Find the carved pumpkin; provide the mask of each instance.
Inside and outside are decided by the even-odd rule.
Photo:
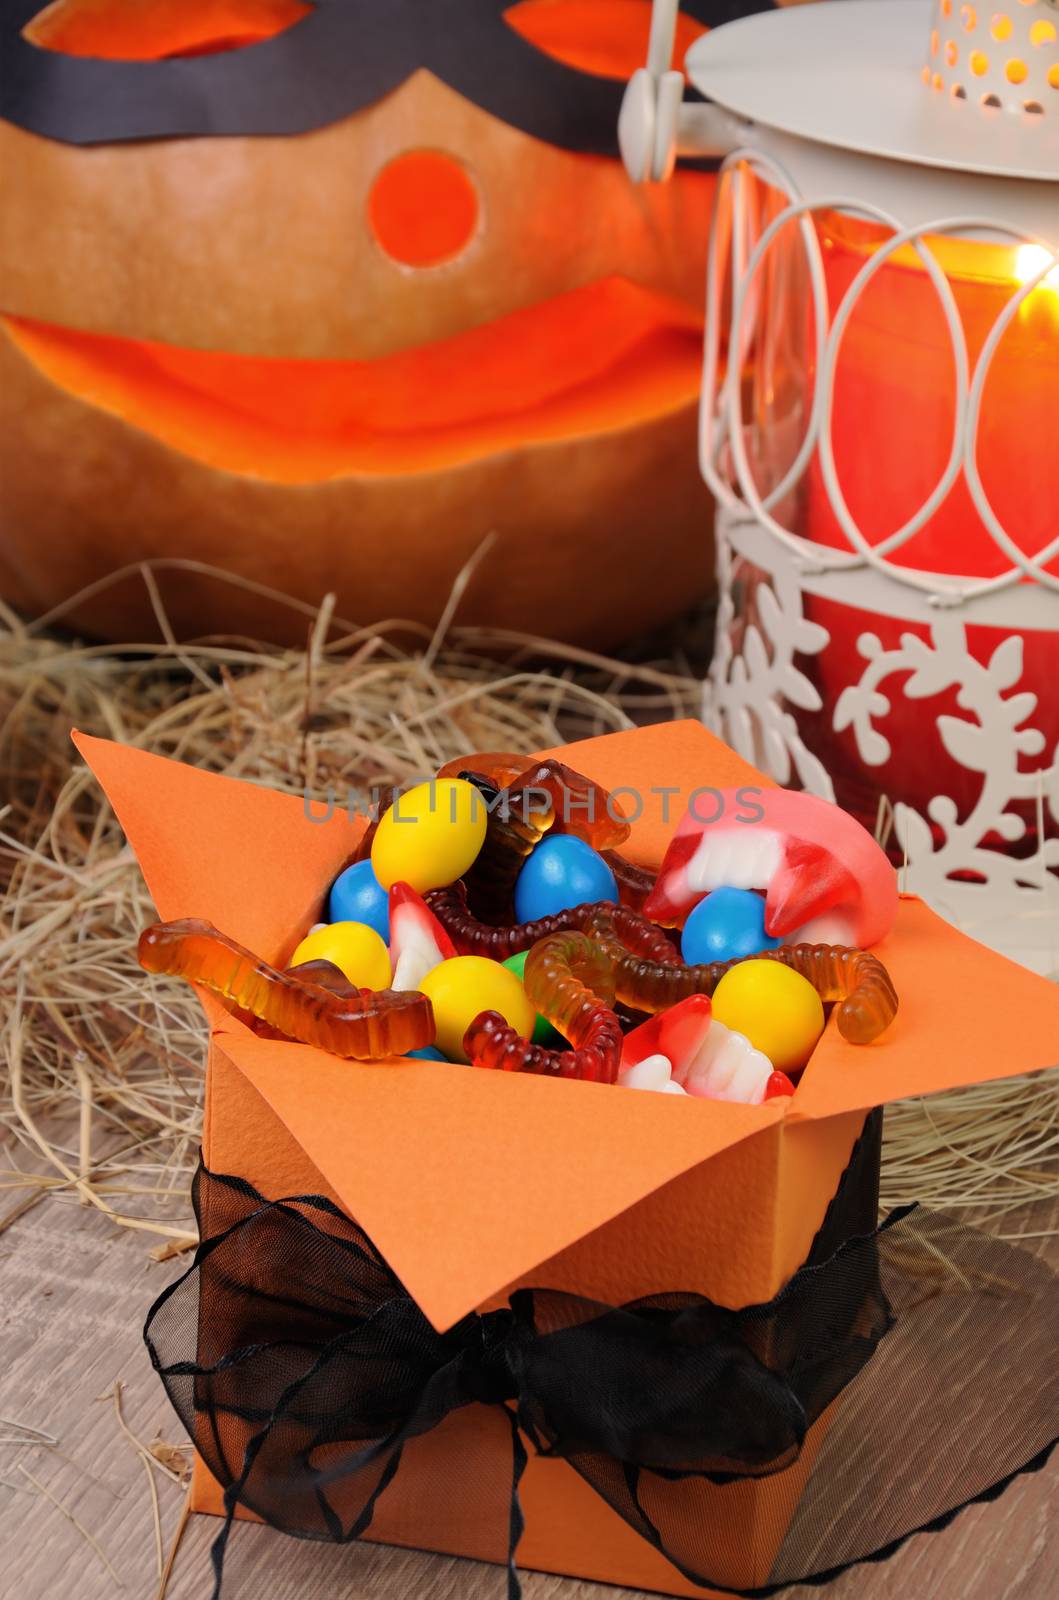
[[[648,0],[318,0],[7,0],[0,164],[8,176],[0,254],[0,593],[37,613],[120,566],[148,557],[208,561],[311,603],[335,589],[341,613],[364,622],[392,615],[435,621],[455,575],[490,531],[499,537],[468,588],[460,618],[606,645],[689,604],[709,585],[708,504],[696,463],[695,426],[709,174],[684,170],[667,186],[633,188],[614,155],[622,82],[646,56]],[[291,632],[290,614],[251,594],[174,570],[164,584],[169,615],[182,632]],[[86,599],[75,620],[108,637],[131,637],[151,625],[147,597],[139,580]],[[679,53],[711,22],[769,3],[692,0],[680,25]]]

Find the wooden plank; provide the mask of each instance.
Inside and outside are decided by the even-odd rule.
[[[139,1331],[149,1302],[180,1270],[179,1262],[158,1266],[148,1260],[149,1237],[118,1231],[98,1214],[57,1196],[47,1198],[0,1233],[0,1416],[49,1431],[59,1439],[57,1448],[0,1444],[0,1593],[24,1600],[112,1600],[117,1595],[156,1600],[157,1576],[149,1492],[140,1459],[119,1432],[112,1406],[99,1399],[123,1379],[127,1422],[139,1437],[180,1441],[179,1429],[144,1354]],[[850,1570],[826,1592],[835,1600],[885,1600],[898,1595],[928,1600],[1052,1600],[1058,1543],[1048,1520],[1059,1486],[1059,1462],[1043,1472],[1018,1480],[997,1503],[971,1508],[942,1533],[915,1537],[888,1564]],[[370,1545],[339,1549],[291,1540],[269,1530],[241,1524],[233,1534],[226,1576],[227,1600],[504,1600],[504,1579],[497,1568]],[[211,1589],[208,1548],[218,1524],[195,1517],[182,1540],[168,1600],[205,1600]],[[525,1600],[639,1600],[632,1592],[535,1574],[525,1574]],[[167,1544],[179,1517],[183,1494],[159,1475],[158,1490]],[[23,1475],[29,1471],[97,1540],[117,1580],[75,1525]],[[1019,1225],[1029,1231],[1047,1226],[1059,1213],[1058,1206],[1020,1213]],[[821,1589],[789,1590],[792,1600],[819,1600]],[[1059,1263],[1059,1240],[1042,1247]]]

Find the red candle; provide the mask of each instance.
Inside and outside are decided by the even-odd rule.
[[[953,348],[936,289],[913,248],[898,252],[871,280],[846,329],[836,365],[832,435],[837,478],[851,515],[870,544],[879,545],[913,516],[940,480],[952,447],[956,394]],[[922,810],[935,794],[950,794],[963,812],[976,800],[982,778],[948,756],[934,725],[939,713],[974,718],[958,701],[958,687],[918,700],[901,693],[907,671],[880,685],[891,706],[874,724],[892,746],[888,761],[870,768],[860,755],[852,729],[835,733],[831,723],[838,698],[845,686],[858,683],[868,663],[856,646],[862,633],[873,633],[889,651],[909,632],[929,641],[929,627],[811,598],[806,613],[829,630],[831,644],[805,667],[825,702],[819,715],[798,714],[808,741],[835,779],[840,798],[873,823],[881,793]],[[1059,275],[1056,271],[1021,304],[1002,337],[984,385],[976,456],[984,492],[1019,550],[1032,556],[1059,532],[1059,456],[1054,437],[1059,378]],[[987,244],[936,238],[928,242],[950,285],[965,335],[971,373],[989,333],[1012,296],[1048,262],[1040,247]],[[887,558],[892,564],[934,573],[986,578],[1008,571],[1012,558],[992,539],[961,473],[933,517]],[[830,213],[817,218],[831,316],[857,273],[889,234],[879,227]],[[1035,692],[1039,704],[1029,718],[1051,749],[1059,738],[1059,636],[1054,632],[1026,630],[1020,689]],[[826,490],[817,451],[809,471],[802,532],[824,545],[850,549]],[[986,663],[1006,635],[1002,628],[968,625],[970,653]],[[1059,575],[1059,555],[1044,570]]]

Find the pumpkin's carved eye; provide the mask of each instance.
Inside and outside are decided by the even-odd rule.
[[[38,47],[67,55],[117,60],[159,60],[182,56],[222,53],[259,43],[288,29],[314,9],[302,0],[54,0],[25,26],[24,37]]]
[[[651,0],[519,0],[504,12],[504,20],[535,48],[568,66],[589,74],[626,81],[646,61],[652,9]],[[673,63],[680,66],[689,47],[708,30],[693,18],[678,16]]]

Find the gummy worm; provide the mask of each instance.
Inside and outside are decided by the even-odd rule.
[[[482,919],[498,923],[509,922],[512,914],[515,882],[526,858],[552,824],[552,811],[542,813],[513,804],[487,777],[467,770],[459,775],[476,786],[487,808],[486,836],[477,857],[465,875],[464,880],[469,901]]]
[[[584,905],[525,923],[494,926],[484,923],[468,909],[466,888],[461,881],[447,887],[428,891],[423,898],[449,934],[460,953],[479,955],[502,961],[514,954],[528,950],[541,939],[556,933],[579,929],[594,905]]]
[[[138,959],[147,972],[173,975],[204,986],[290,1038],[354,1060],[401,1055],[434,1042],[435,1028],[430,1000],[419,992],[373,991],[345,984],[346,993],[331,979],[326,986],[317,970],[312,979],[301,976],[298,968],[282,973],[203,920],[184,919],[150,926],[139,936]]]
[[[465,1034],[464,1049],[474,1066],[497,1070],[525,1072],[614,1084],[620,1065],[623,1037],[620,1024],[613,1010],[613,962],[599,946],[576,931],[556,933],[534,944],[525,966],[525,991],[539,1012],[569,1039],[574,1048],[567,1051],[549,1050],[520,1037],[497,1012],[487,1011],[476,1017]]]
[[[539,836],[554,824],[558,831],[575,835],[598,851],[625,843],[630,833],[630,825],[606,789],[553,757],[533,765],[529,759],[506,753],[483,753],[447,763],[437,774],[441,777],[481,775],[501,793],[507,812],[517,811],[521,819],[530,824],[534,810],[540,818]]]
[[[622,1002],[655,1014],[696,993],[711,995],[724,974],[747,959],[773,960],[790,967],[812,984],[823,1002],[837,1001],[838,1031],[851,1043],[868,1044],[891,1024],[898,1008],[898,996],[886,968],[873,953],[826,944],[785,946],[724,962],[689,966],[679,962],[652,960],[645,940],[639,949],[632,948],[627,925],[620,924],[613,908],[605,904],[595,907],[584,925],[585,933],[598,940],[614,962],[616,995]]]
[[[620,903],[638,912],[642,912],[645,900],[655,886],[656,874],[628,860],[615,850],[606,849],[600,852],[614,874],[618,887]]]
[[[608,902],[590,902],[528,922],[494,925],[484,922],[469,909],[466,885],[459,881],[447,887],[428,891],[424,897],[430,908],[452,938],[460,953],[482,955],[501,961],[514,954],[529,950],[538,940],[557,932],[582,929],[592,912],[610,913],[624,931],[623,938],[637,936],[651,941],[649,949],[653,959],[665,963],[679,961],[676,951],[667,934],[631,907],[616,907]]]
[[[461,777],[468,770],[482,775],[497,788],[505,788],[516,780],[529,767],[532,758],[509,752],[482,752],[474,755],[450,760],[437,771],[438,779]]]

